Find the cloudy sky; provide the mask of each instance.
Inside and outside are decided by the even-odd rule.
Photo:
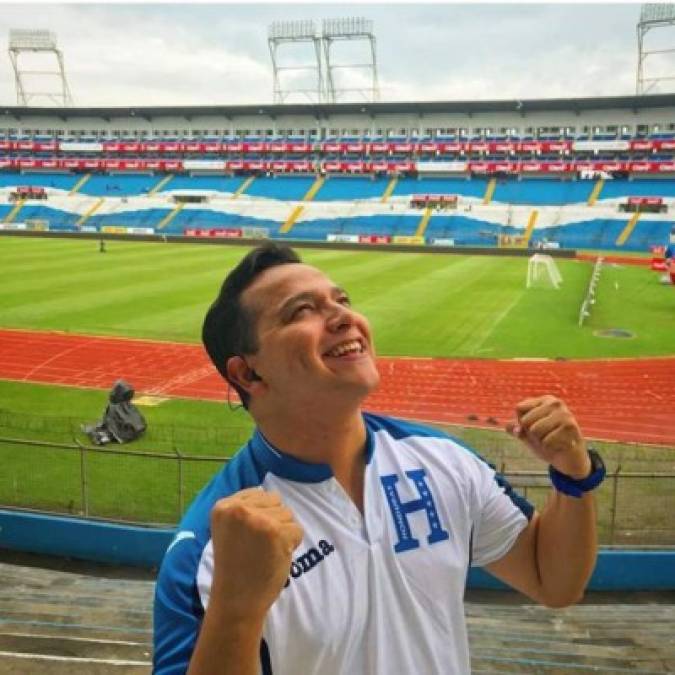
[[[0,104],[16,104],[13,72],[7,50],[9,28],[37,28],[55,31],[64,56],[67,74],[76,106],[268,103],[272,101],[272,71],[266,31],[273,21],[361,16],[374,21],[381,100],[449,100],[622,95],[634,93],[637,56],[636,29],[640,4],[368,4],[251,4],[3,4],[0,26]],[[333,48],[333,62],[347,65],[367,59],[367,44],[353,45],[350,52],[346,43]],[[313,55],[309,46],[301,50],[288,46],[279,50],[281,65],[306,64]],[[20,58],[23,70],[53,69],[54,63],[26,54]],[[49,91],[57,82],[43,76],[26,76],[29,91]],[[366,69],[341,70],[343,82],[358,86],[368,78]],[[653,31],[652,47],[665,39],[675,46],[675,28]],[[34,98],[34,105],[49,105],[46,99]],[[654,68],[669,69],[669,63],[657,64],[654,56]],[[287,72],[282,83],[290,85],[291,72]],[[289,102],[309,100],[296,94]],[[304,73],[296,72],[297,86]]]

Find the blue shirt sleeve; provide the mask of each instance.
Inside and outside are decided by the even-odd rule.
[[[193,537],[176,540],[167,552],[160,568],[155,591],[154,616],[154,641],[153,674],[158,675],[183,675],[187,671],[192,653],[194,649],[203,617],[203,610],[197,588],[196,572],[203,547]]]

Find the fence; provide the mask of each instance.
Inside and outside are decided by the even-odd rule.
[[[90,447],[77,441],[61,443],[0,436],[0,506],[31,509],[57,513],[130,522],[176,524],[195,495],[228,459],[223,457],[187,455],[174,448],[170,453],[112,448]],[[599,533],[601,544],[662,546],[675,544],[675,472],[629,471],[618,465],[611,470],[597,493]],[[542,508],[551,490],[547,472],[511,468],[503,461],[498,468],[517,489],[538,507]]]

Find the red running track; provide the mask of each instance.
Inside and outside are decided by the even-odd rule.
[[[563,397],[576,415],[589,438],[656,444],[675,445],[675,357],[585,361],[432,359],[383,357],[378,360],[382,381],[379,390],[368,398],[366,406],[368,410],[418,420],[483,427],[502,426],[510,419],[515,403],[524,398],[549,393]],[[116,379],[123,378],[132,383],[139,394],[214,400],[226,400],[226,387],[199,345],[14,330],[0,330],[0,379],[108,389]]]

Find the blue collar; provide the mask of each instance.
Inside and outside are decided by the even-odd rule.
[[[312,463],[290,456],[277,448],[267,439],[257,427],[249,443],[251,451],[255,458],[265,469],[282,478],[299,482],[310,483],[322,482],[333,477],[333,473],[330,465],[323,463]],[[364,413],[364,420],[366,428],[366,441],[364,451],[366,464],[370,463],[374,449],[374,443],[373,432],[369,425],[368,415]]]

